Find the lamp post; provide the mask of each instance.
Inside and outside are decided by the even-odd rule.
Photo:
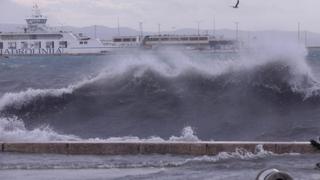
[[[143,22],[139,22],[140,35],[142,38],[143,34]]]
[[[120,36],[120,24],[119,17],[117,17],[117,26],[118,36]]]
[[[297,25],[298,25],[298,41],[300,44],[301,36],[301,24],[299,21]]]
[[[197,25],[197,31],[199,37],[200,35],[200,25],[201,21],[196,21]]]
[[[158,27],[158,34],[160,37],[161,33],[161,24],[159,22]]]
[[[235,22],[236,28],[236,39],[238,42],[239,38],[239,22]]]

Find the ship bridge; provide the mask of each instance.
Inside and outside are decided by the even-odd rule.
[[[46,25],[47,21],[47,17],[46,17],[42,15],[40,10],[38,6],[38,5],[35,4],[33,7],[33,12],[31,17],[27,18],[26,19],[27,24],[27,28],[25,28],[25,32],[43,32],[47,31],[47,27]]]

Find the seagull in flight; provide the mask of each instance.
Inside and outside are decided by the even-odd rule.
[[[237,0],[237,2],[235,6],[231,6],[234,8],[238,8],[238,6],[240,2],[240,0]]]

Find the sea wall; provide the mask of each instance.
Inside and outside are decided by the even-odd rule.
[[[71,154],[115,155],[158,154],[187,155],[215,155],[221,152],[234,152],[237,148],[241,148],[251,152],[255,152],[258,146],[263,146],[263,149],[277,154],[292,153],[308,154],[313,153],[319,153],[320,151],[311,146],[309,142],[191,142],[193,143],[185,142],[161,142],[157,143],[153,142],[97,142],[53,142],[31,143],[32,142],[24,143],[12,143],[8,142],[4,143],[0,142],[1,148],[1,152],[37,153]]]

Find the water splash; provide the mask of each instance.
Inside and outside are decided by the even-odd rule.
[[[183,128],[181,136],[178,137],[174,136],[170,137],[169,140],[170,141],[178,141],[193,142],[200,141],[200,139],[195,135],[194,131],[191,126],[186,126],[188,127]]]
[[[72,135],[63,135],[59,134],[47,126],[36,128],[32,130],[28,130],[25,126],[25,125],[22,121],[15,117],[11,117],[13,118],[0,118],[0,141],[5,142],[37,142],[44,141],[42,142],[55,141],[74,141],[79,140],[81,139],[77,137]]]

